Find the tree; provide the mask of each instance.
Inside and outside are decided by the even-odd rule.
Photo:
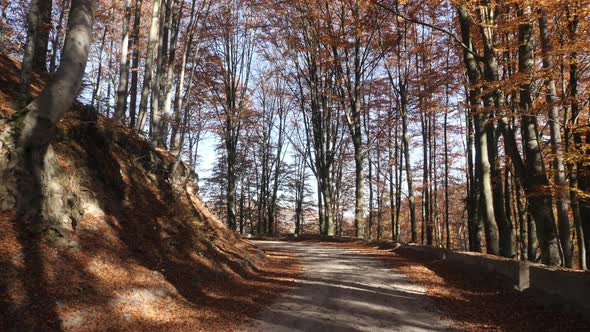
[[[27,27],[26,42],[24,47],[24,51],[21,68],[21,92],[24,96],[28,97],[30,93],[30,86],[32,78],[33,65],[37,38],[40,12],[39,9],[39,0],[31,0],[29,14],[28,12]]]
[[[400,153],[400,174],[402,168],[401,158],[404,162],[404,167],[406,174],[406,183],[408,195],[408,203],[410,218],[411,238],[410,240],[413,244],[418,242],[417,222],[415,212],[415,203],[414,190],[410,152],[410,140],[408,130],[408,113],[409,103],[408,96],[410,84],[409,71],[412,65],[411,61],[412,55],[411,51],[408,46],[408,24],[396,16],[396,32],[390,36],[391,40],[386,39],[385,42],[390,43],[390,48],[393,56],[393,60],[386,59],[384,65],[388,79],[396,97],[396,106],[400,113],[402,130],[401,134],[402,142],[402,153]],[[395,71],[389,65],[389,61],[393,62],[396,66]],[[384,46],[382,41],[382,51],[387,52]]]
[[[130,34],[129,29],[131,14],[131,0],[125,0],[125,8],[123,18],[122,36],[120,57],[119,74],[119,83],[116,91],[117,95],[115,108],[113,116],[116,123],[121,123],[126,111],[129,68],[129,59],[128,55],[129,45],[129,36]]]
[[[56,69],[57,56],[58,52],[61,52],[63,42],[62,41],[64,18],[69,7],[70,1],[62,0],[61,2],[58,21],[55,31],[55,33],[51,41],[51,47],[52,51],[50,59],[49,70],[50,73],[54,73]]]
[[[255,34],[252,28],[253,20],[253,14],[245,2],[228,0],[221,4],[216,19],[220,29],[216,41],[216,53],[221,63],[220,74],[224,92],[215,91],[217,95],[223,102],[218,108],[217,114],[222,126],[227,166],[227,189],[226,193],[227,215],[227,224],[232,229],[236,229],[237,225],[236,218],[236,175],[237,155],[243,116],[247,106],[248,98],[248,86],[250,78],[250,67],[252,60]]]
[[[53,0],[40,0],[37,4],[38,8],[39,20],[34,42],[35,48],[32,67],[33,67],[33,71],[42,72],[47,72],[47,58],[49,39],[50,32],[52,28],[52,8]]]
[[[26,106],[19,141],[20,154],[22,158],[22,168],[26,173],[20,180],[20,198],[18,203],[19,215],[37,218],[40,212],[41,202],[43,198],[42,181],[45,154],[55,131],[58,122],[64,113],[68,110],[78,93],[82,82],[92,39],[95,4],[94,0],[73,0],[70,11],[63,53],[59,67],[53,79],[37,98]]]
[[[140,50],[140,33],[141,11],[143,0],[135,0],[134,17],[134,22],[132,32],[131,44],[130,48],[132,52],[131,79],[131,85],[129,93],[130,94],[129,117],[130,118],[129,127],[135,129],[137,121],[137,100],[138,86]]]
[[[377,34],[382,18],[378,16],[379,12],[371,3],[358,0],[352,1],[340,1],[337,6],[331,6],[327,1],[324,6],[328,28],[327,34],[331,38],[329,46],[336,65],[335,69],[336,77],[341,98],[348,104],[345,108],[345,117],[354,147],[355,159],[355,220],[356,236],[362,239],[365,235],[364,163],[365,155],[363,140],[362,114],[368,111],[361,109],[366,77],[371,74],[382,54],[376,51]]]
[[[546,99],[549,107],[549,121],[551,141],[551,147],[553,156],[554,179],[557,192],[557,212],[560,240],[564,258],[565,267],[572,267],[572,254],[569,233],[570,235],[569,213],[567,199],[565,172],[563,161],[561,130],[559,123],[559,109],[557,95],[556,83],[551,73],[549,78],[546,82],[547,95]],[[548,31],[548,18],[547,9],[543,7],[539,9],[540,15],[538,20],[543,66],[544,69],[551,70],[554,68],[553,57],[553,44]]]
[[[7,14],[9,2],[8,0],[4,0],[4,1],[0,3],[1,7],[0,26],[0,44],[4,45],[6,36],[7,24]]]
[[[154,58],[156,54],[159,36],[160,4],[160,0],[153,0],[152,5],[152,15],[149,33],[149,39],[145,64],[144,76],[139,109],[137,125],[136,129],[139,131],[143,131],[147,120],[148,110],[147,108],[148,104],[148,99],[150,95],[150,90],[152,86],[153,66]],[[152,108],[157,107],[152,99]]]

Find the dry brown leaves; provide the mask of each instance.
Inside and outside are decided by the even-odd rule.
[[[202,262],[193,264],[188,270],[181,262],[163,262],[158,269],[146,266],[143,257],[128,251],[124,243],[108,229],[107,223],[95,217],[86,216],[81,231],[81,242],[85,244],[80,252],[59,251],[43,244],[34,249],[42,256],[42,275],[32,276],[31,254],[23,258],[32,242],[27,241],[23,247],[17,236],[17,228],[12,214],[4,213],[0,216],[0,226],[6,231],[2,233],[0,240],[2,296],[0,330],[14,325],[16,319],[29,319],[37,329],[55,329],[59,323],[65,330],[78,331],[98,331],[107,330],[130,331],[144,330],[157,331],[235,331],[256,315],[283,292],[295,286],[295,281],[302,271],[298,256],[290,253],[277,251],[267,251],[267,258],[247,270],[240,271],[225,264],[225,269],[209,261],[212,257],[199,257]],[[43,289],[35,287],[28,289],[25,284],[42,284]],[[107,235],[98,238],[99,233]]]
[[[0,116],[5,115],[10,116],[16,112],[15,97],[19,95],[19,92],[21,67],[19,62],[9,55],[0,51],[0,72],[2,73],[0,76]],[[45,82],[41,76],[37,74],[33,74],[31,89],[31,94],[34,96],[38,95],[45,86]]]

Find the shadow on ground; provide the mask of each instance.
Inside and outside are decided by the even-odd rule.
[[[433,301],[425,293],[425,289],[418,286],[402,274],[388,269],[379,259],[340,248],[332,248],[304,242],[286,242],[254,241],[263,248],[279,248],[304,256],[305,272],[299,280],[299,287],[285,294],[260,315],[248,329],[267,331],[416,331],[447,331],[452,329],[448,321],[443,320]]]

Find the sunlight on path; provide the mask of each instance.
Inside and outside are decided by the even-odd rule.
[[[259,316],[255,322],[247,327],[245,331],[451,331],[450,323],[442,318],[431,301],[425,294],[425,289],[413,283],[402,274],[384,267],[379,260],[350,250],[320,246],[314,244],[265,241],[255,241],[255,244],[263,248],[275,247],[303,254],[304,274],[300,281],[301,286],[285,294]]]

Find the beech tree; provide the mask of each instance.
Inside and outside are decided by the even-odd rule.
[[[42,182],[45,155],[56,128],[58,122],[64,113],[68,110],[78,93],[81,85],[92,40],[95,5],[94,0],[72,0],[68,21],[68,27],[65,39],[63,54],[59,67],[53,79],[43,91],[24,110],[25,114],[22,123],[18,145],[22,159],[22,168],[26,173],[20,180],[20,198],[18,202],[19,213],[23,216],[37,218],[43,197]]]
[[[34,56],[37,38],[40,12],[38,4],[39,0],[31,0],[27,21],[27,29],[26,40],[21,68],[21,91],[25,97],[29,95],[32,76]]]
[[[159,35],[160,5],[160,0],[152,0],[152,14],[149,35],[149,39],[145,64],[144,76],[143,80],[137,125],[137,129],[140,131],[144,130],[148,116],[148,99],[150,95],[150,90],[152,86],[153,66],[154,58],[156,54]],[[157,102],[156,104],[152,98],[152,108],[157,106]]]
[[[129,74],[129,61],[128,52],[129,48],[130,28],[129,28],[131,16],[131,0],[125,0],[125,8],[124,12],[122,34],[120,58],[119,71],[119,81],[117,89],[117,99],[113,116],[116,123],[121,123],[122,119],[125,114],[127,103],[128,76]]]
[[[57,20],[57,24],[54,30],[53,38],[51,40],[51,48],[52,50],[49,65],[49,72],[54,73],[56,69],[58,54],[62,55],[61,54],[62,47],[63,43],[63,29],[64,21],[67,16],[66,14],[69,8],[70,2],[66,0],[62,0],[59,7],[59,15]]]
[[[32,0],[30,4],[30,9],[28,13],[28,20],[26,38],[22,63],[21,76],[21,91],[25,96],[29,95],[31,79],[33,72],[42,72],[47,71],[47,54],[51,22],[52,0]]]
[[[336,79],[340,83],[338,87],[341,98],[346,101],[345,114],[355,153],[355,220],[356,236],[362,239],[365,235],[365,228],[364,165],[365,155],[362,130],[362,114],[368,111],[362,109],[362,102],[366,79],[376,66],[381,54],[376,51],[377,32],[384,17],[379,16],[379,10],[369,2],[357,1],[342,1],[333,7],[328,3],[324,6],[328,29],[325,33],[331,38],[329,46],[335,62]]]
[[[52,23],[52,10],[53,0],[45,0],[37,2],[39,19],[34,43],[35,44],[35,48],[33,60],[33,70],[40,72],[47,72],[47,58],[49,39]]]
[[[253,16],[251,10],[246,2],[238,1],[225,1],[219,5],[215,20],[219,26],[219,34],[215,41],[215,54],[220,61],[219,76],[223,87],[222,91],[214,90],[215,95],[221,104],[216,107],[218,118],[223,128],[222,132],[225,148],[227,168],[227,189],[226,193],[227,215],[227,223],[232,230],[237,228],[236,215],[236,171],[238,146],[242,124],[242,117],[248,105],[248,90],[255,35],[253,28]]]
[[[1,7],[0,28],[0,43],[4,44],[5,42],[7,26],[7,21],[8,23],[7,16],[9,1],[5,0],[0,3]]]

